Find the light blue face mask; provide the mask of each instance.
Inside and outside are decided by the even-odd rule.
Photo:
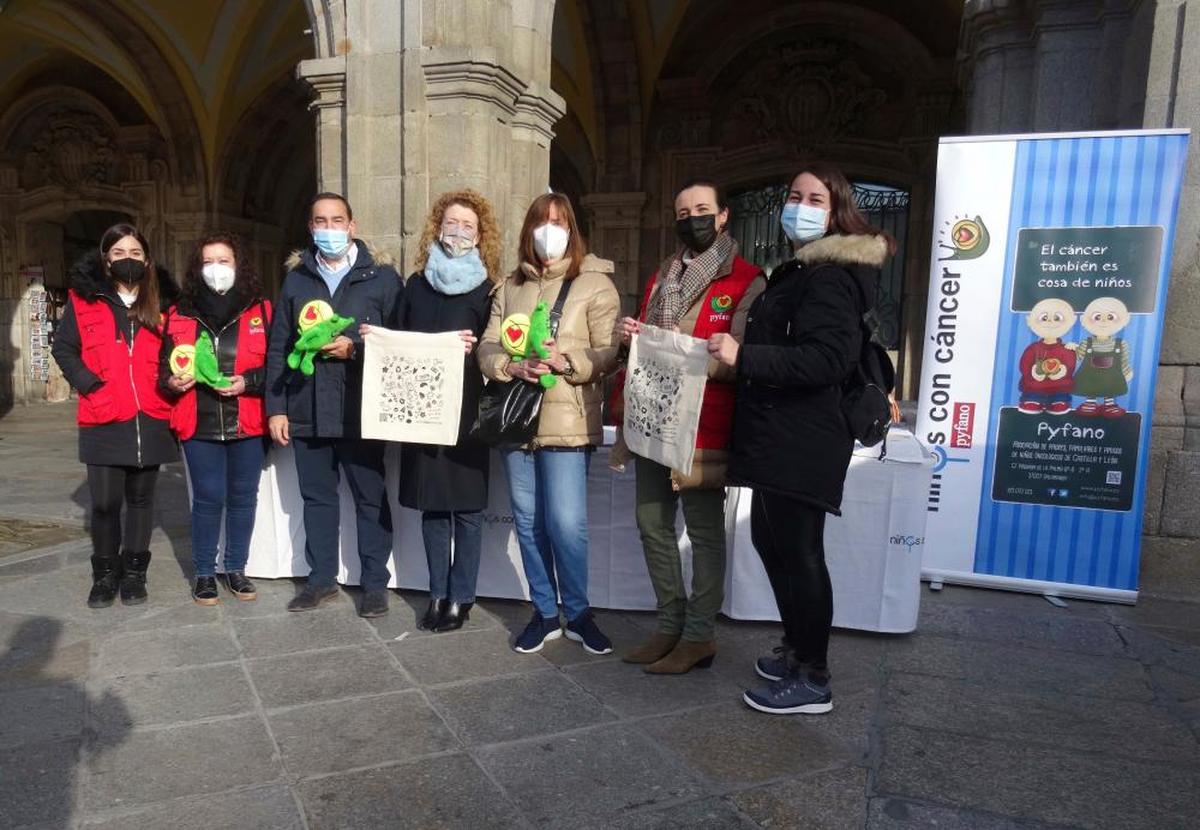
[[[317,228],[312,233],[314,242],[322,254],[331,259],[338,259],[343,255],[350,243],[349,233],[344,230]]]
[[[783,231],[790,241],[794,243],[805,243],[823,237],[826,233],[826,224],[828,213],[827,209],[795,202],[788,202],[783,207],[780,220]]]

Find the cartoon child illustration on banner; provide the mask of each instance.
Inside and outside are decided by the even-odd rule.
[[[1073,374],[1077,361],[1075,344],[1065,344],[1061,338],[1073,328],[1076,315],[1071,305],[1063,299],[1047,298],[1036,303],[1027,316],[1027,325],[1039,339],[1027,346],[1020,357],[1019,410],[1027,414],[1045,413],[1060,415],[1070,412],[1072,391],[1075,385]]]
[[[1133,377],[1130,349],[1123,339],[1114,337],[1130,322],[1130,312],[1122,301],[1113,297],[1100,297],[1089,303],[1082,316],[1081,324],[1090,335],[1077,345],[1075,351],[1079,367],[1075,374],[1075,394],[1085,398],[1085,402],[1076,409],[1081,416],[1119,418],[1127,411],[1116,403],[1115,398],[1128,394],[1128,383]]]

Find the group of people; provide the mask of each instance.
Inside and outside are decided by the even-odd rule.
[[[484,384],[536,383],[551,373],[558,381],[544,389],[535,436],[522,446],[499,448],[533,613],[512,648],[530,654],[564,634],[594,655],[614,650],[593,616],[588,597],[587,474],[593,451],[603,443],[603,381],[615,375],[614,414],[619,417],[622,364],[642,326],[657,326],[706,340],[710,359],[692,470],[685,473],[636,457],[636,521],[657,600],[657,631],[622,657],[652,674],[680,674],[712,664],[726,567],[725,486],[752,488],[752,538],[767,571],[783,624],[781,645],[754,665],[766,684],[743,695],[748,706],[770,713],[822,713],[833,708],[827,654],[833,599],[822,546],[825,515],[837,514],[853,441],[838,404],[859,353],[863,314],[873,305],[876,275],[895,243],[865,221],[840,170],[814,163],[792,179],[780,221],[796,255],[768,277],[740,256],[721,188],[708,179],[687,182],[673,201],[678,247],[650,278],[636,317],[622,317],[611,262],[589,253],[569,199],[551,192],[529,205],[517,244],[518,267],[502,274],[500,228],[488,199],[470,189],[447,193],[432,205],[408,279],[358,237],[350,204],[339,194],[320,193],[310,203],[311,246],[292,256],[277,300],[267,300],[252,262],[235,236],[217,232],[197,242],[179,286],[156,264],[144,235],[130,225],[115,225],[72,273],[69,300],[52,353],[78,395],[79,450],[90,488],[93,584],[87,602],[93,608],[145,602],[155,482],[160,465],[176,460],[182,445],[192,491],[193,600],[203,606],[219,603],[218,553],[228,594],[240,601],[257,598],[245,571],[267,441],[292,449],[303,503],[308,579],[287,610],[310,611],[339,597],[339,480],[344,474],[353,496],[361,577],[360,616],[387,614],[392,530],[381,442],[361,438],[362,343],[372,328],[459,333],[466,363],[460,433],[454,446],[402,444],[398,501],[420,512],[429,574],[429,602],[418,627],[440,633],[462,627],[474,603],[492,449],[471,435]],[[556,329],[539,354],[517,358],[504,346],[502,324],[514,314],[530,314],[540,303],[556,307]],[[290,358],[307,321],[322,312],[357,321],[330,337],[303,371]],[[692,586],[685,586],[675,527],[680,504],[692,549]]]

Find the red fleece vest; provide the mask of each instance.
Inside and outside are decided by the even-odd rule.
[[[116,320],[110,304],[105,300],[88,301],[71,290],[69,297],[73,307],[81,343],[81,355],[84,365],[104,382],[104,386],[90,394],[80,394],[77,413],[77,424],[86,427],[132,420],[140,411],[150,417],[167,420],[171,411],[170,403],[160,394],[157,381],[161,338],[158,333],[145,327],[138,327],[131,348],[116,332]]]
[[[263,366],[266,360],[267,338],[271,315],[271,304],[264,300],[249,307],[239,316],[237,350],[234,366],[234,374],[240,375]],[[265,432],[265,407],[264,398],[242,395],[237,397],[238,411],[238,437],[262,436]],[[197,423],[196,391],[194,387],[178,399],[171,412],[171,428],[180,440],[188,440],[195,434]],[[167,331],[175,345],[194,345],[199,333],[199,323],[195,318],[180,315],[174,306],[168,313]]]

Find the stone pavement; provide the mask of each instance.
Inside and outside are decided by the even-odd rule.
[[[652,678],[612,657],[592,658],[564,639],[537,655],[516,655],[507,644],[529,613],[521,603],[485,600],[462,632],[433,636],[414,630],[422,594],[396,594],[390,616],[373,624],[355,617],[353,592],[315,614],[289,615],[283,609],[294,582],[259,580],[259,601],[198,608],[186,594],[187,515],[179,469],[165,470],[148,605],[87,610],[89,544],[80,535],[86,493],[67,406],[18,409],[0,421],[0,515],[51,539],[49,548],[0,547],[0,826],[137,828],[446,827],[649,828],[1196,827],[1200,807],[1200,604],[1147,597],[1135,608],[1076,602],[1061,610],[1036,597],[956,588],[924,594],[920,631],[907,637],[835,632],[832,649],[836,709],[828,716],[781,718],[752,713],[738,701],[756,656],[773,645],[774,626],[721,621],[714,668],[675,678]],[[599,620],[621,651],[653,626],[650,614],[599,612]]]

